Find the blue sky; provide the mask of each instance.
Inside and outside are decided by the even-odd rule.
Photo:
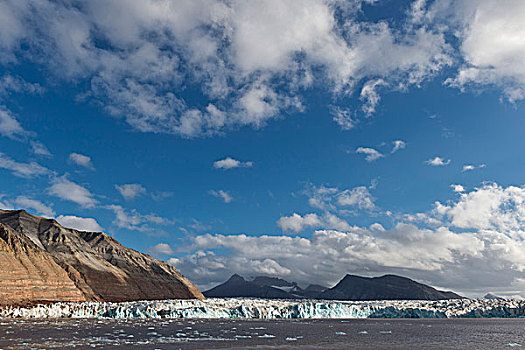
[[[65,226],[87,230],[103,230],[127,246],[170,262],[204,289],[238,273],[246,276],[273,275],[304,283],[334,284],[347,273],[370,275],[397,273],[475,297],[490,291],[509,296],[525,296],[525,225],[524,148],[525,48],[525,6],[518,0],[465,2],[455,1],[266,1],[248,2],[207,0],[191,1],[18,1],[0,0],[0,208],[25,208],[31,213],[55,218]]]

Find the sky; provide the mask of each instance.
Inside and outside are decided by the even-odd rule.
[[[525,297],[525,136],[525,3],[521,0],[432,1],[354,0],[262,0],[258,1],[212,0],[56,0],[0,0],[0,209],[24,209],[33,214],[53,218],[68,228],[106,232],[126,246],[171,263],[203,290],[222,282],[235,273],[248,277],[268,274],[305,284],[316,283],[331,287],[348,273],[373,277],[391,272],[474,297],[490,292],[509,297]]]

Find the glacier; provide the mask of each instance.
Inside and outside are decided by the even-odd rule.
[[[165,318],[180,319],[337,319],[370,318],[512,318],[525,317],[525,300],[462,299],[431,301],[413,300],[385,301],[344,301],[322,300],[284,300],[249,298],[208,298],[210,299],[142,301],[113,303],[114,302],[61,302],[23,307],[5,306],[0,308],[0,318],[68,318],[157,319]]]

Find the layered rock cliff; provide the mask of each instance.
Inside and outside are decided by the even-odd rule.
[[[123,246],[111,237],[101,232],[87,232],[64,228],[54,220],[31,215],[22,210],[12,211],[0,210],[0,304],[9,304],[30,303],[44,301],[119,301],[204,298],[200,291],[185,277],[169,264]]]

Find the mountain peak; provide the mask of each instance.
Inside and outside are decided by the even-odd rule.
[[[45,290],[49,275],[60,276],[61,281],[48,281],[54,285],[69,284],[73,283],[84,300],[121,301],[164,299],[204,298],[201,292],[185,277],[169,264],[155,259],[150,256],[125,247],[113,238],[102,232],[88,232],[65,228],[53,219],[48,219],[32,215],[24,210],[0,210],[0,223],[7,233],[0,237],[0,243],[6,246],[8,266],[18,271],[21,277],[20,284],[27,283],[24,288]],[[16,285],[14,285],[0,292],[0,304],[10,302],[37,302],[36,295],[30,294],[26,299],[18,300]],[[5,268],[0,273],[3,288],[12,279]],[[43,270],[39,268],[40,260],[49,269]],[[55,293],[56,302],[66,300]],[[27,256],[25,246],[30,247],[31,255]],[[29,268],[23,269],[28,260]]]
[[[233,274],[228,280],[227,282],[242,281],[246,281],[243,277],[238,274]]]

